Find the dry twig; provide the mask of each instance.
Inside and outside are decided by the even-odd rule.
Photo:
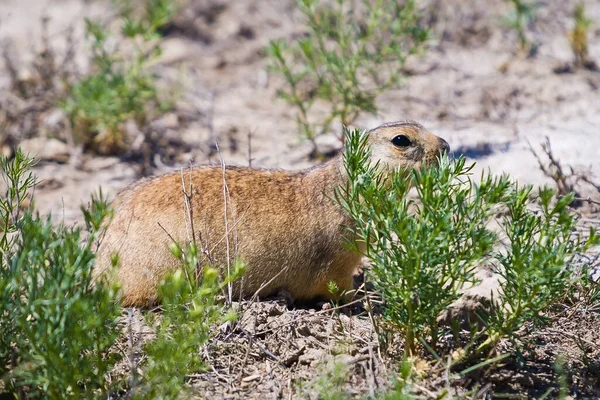
[[[534,149],[528,140],[528,144],[531,152],[537,160],[539,167],[544,174],[555,182],[559,195],[563,196],[573,192],[576,197],[571,205],[576,207],[581,205],[584,201],[591,204],[600,205],[599,201],[594,200],[589,197],[582,197],[576,189],[576,185],[582,182],[586,183],[591,186],[600,194],[600,185],[595,183],[586,175],[582,172],[576,172],[572,166],[568,166],[569,172],[565,172],[565,169],[559,160],[555,156],[552,150],[551,144],[548,135],[542,145],[542,149],[548,160],[547,164],[543,162],[541,157]]]

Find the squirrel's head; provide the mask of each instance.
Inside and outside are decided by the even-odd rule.
[[[449,152],[450,148],[448,143],[443,139],[426,130],[423,126],[415,122],[406,121],[408,122],[397,122],[384,124],[373,129],[368,132],[368,145],[370,149],[372,163],[379,162],[380,166],[394,169],[401,168],[411,169],[420,167],[426,165],[431,165],[436,163],[439,155]]]

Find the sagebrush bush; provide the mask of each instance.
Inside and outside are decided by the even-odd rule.
[[[389,0],[363,1],[336,0],[331,2],[316,0],[298,0],[298,7],[303,15],[307,31],[301,38],[289,43],[283,40],[272,41],[267,50],[270,57],[270,70],[284,77],[287,86],[278,91],[278,95],[296,108],[299,132],[313,144],[313,155],[319,156],[315,140],[317,136],[329,132],[334,124],[350,126],[363,111],[374,115],[377,111],[376,98],[383,92],[397,85],[401,77],[403,66],[408,56],[420,50],[428,35],[428,31],[419,26],[415,2],[411,0],[401,2]],[[324,103],[327,110],[322,113],[312,107],[319,103]]]
[[[14,159],[0,158],[1,175],[7,184],[7,191],[0,200],[0,332],[0,377],[4,383],[0,390],[21,398],[77,399],[84,398],[105,398],[127,388],[127,397],[145,399],[178,399],[185,391],[185,376],[203,369],[202,351],[216,325],[234,320],[236,316],[225,303],[218,300],[225,287],[243,274],[243,266],[239,261],[230,276],[222,277],[215,268],[199,266],[197,247],[191,244],[185,247],[173,244],[172,252],[181,262],[182,268],[164,279],[160,288],[162,312],[158,317],[152,310],[147,312],[148,321],[155,332],[155,338],[145,345],[145,363],[131,371],[133,379],[107,379],[122,354],[111,349],[120,334],[117,323],[121,314],[118,287],[101,279],[92,280],[96,248],[110,211],[101,195],[93,197],[89,207],[82,209],[87,231],[52,224],[50,218],[41,218],[34,213],[31,204],[25,204],[36,181],[30,169],[35,163],[17,148]]]
[[[518,339],[517,331],[527,322],[532,327],[538,327],[547,323],[546,312],[564,296],[575,281],[582,279],[582,275],[576,273],[572,265],[575,255],[586,250],[600,242],[597,232],[591,227],[586,235],[576,231],[577,219],[569,207],[574,198],[572,193],[557,199],[556,191],[548,188],[541,188],[535,192],[531,186],[515,187],[510,196],[505,200],[506,213],[499,219],[508,244],[494,254],[494,258],[498,261],[494,269],[502,278],[501,282],[502,296],[497,302],[491,302],[495,309],[486,322],[489,333],[488,342],[492,343],[502,337]]]
[[[477,186],[467,179],[472,167],[466,167],[464,158],[451,164],[446,157],[440,161],[440,167],[411,171],[380,171],[378,165],[370,165],[366,137],[357,130],[348,133],[345,160],[348,182],[346,187],[339,188],[337,199],[355,223],[353,230],[357,239],[354,244],[357,249],[364,243],[366,256],[372,261],[371,275],[377,288],[386,300],[385,315],[388,321],[404,332],[407,354],[413,355],[418,340],[423,340],[428,329],[432,337],[431,344],[435,346],[438,330],[436,321],[440,313],[459,297],[461,288],[476,283],[474,270],[490,253],[497,238],[496,234],[488,228],[487,223],[497,208],[497,204],[507,195],[510,182],[504,177],[494,179],[487,175]],[[417,199],[409,198],[408,193],[412,186],[416,187]]]
[[[136,18],[129,8],[124,7],[120,44],[128,44],[134,49],[127,52],[121,50],[119,45],[108,46],[109,32],[99,24],[86,19],[86,31],[91,43],[93,69],[91,73],[68,88],[68,97],[60,104],[68,116],[72,126],[74,140],[89,149],[105,154],[122,153],[130,147],[133,141],[126,123],[132,120],[138,130],[170,108],[170,103],[160,96],[157,84],[157,77],[150,69],[151,64],[161,53],[157,29],[166,23],[172,16],[175,9],[172,2],[148,0],[144,15]]]
[[[435,348],[439,331],[437,320],[440,313],[459,297],[461,288],[475,283],[474,268],[483,263],[491,263],[503,279],[503,295],[493,300],[495,312],[484,321],[489,336],[486,344],[493,344],[501,337],[513,338],[526,321],[536,325],[544,322],[543,313],[566,293],[575,274],[570,266],[575,254],[599,242],[597,233],[591,229],[586,238],[573,231],[577,220],[568,207],[573,195],[556,198],[554,190],[542,188],[534,196],[532,186],[520,186],[505,176],[493,178],[488,172],[476,180],[471,174],[473,165],[467,167],[464,157],[451,162],[446,158],[440,158],[439,165],[411,171],[381,170],[378,165],[370,165],[365,132],[346,131],[348,145],[344,155],[348,182],[336,191],[337,202],[352,217],[355,240],[350,245],[363,252],[371,262],[369,276],[385,299],[384,315],[390,324],[404,334],[406,351],[410,356],[414,353],[417,342],[427,340]],[[410,188],[415,188],[415,197],[409,196]]]
[[[7,192],[0,201],[0,218],[4,229],[0,247],[0,375],[4,382],[4,390],[20,397],[58,399],[103,397],[109,390],[106,377],[118,357],[107,350],[115,342],[118,333],[116,325],[120,310],[115,298],[117,288],[100,281],[93,285],[91,273],[94,262],[94,249],[102,221],[108,213],[105,201],[100,197],[93,198],[89,209],[83,211],[89,231],[84,234],[80,228],[54,227],[49,218],[39,218],[30,207],[24,207],[24,201],[35,181],[29,169],[33,162],[17,149],[14,160],[0,158],[0,168],[8,187]]]

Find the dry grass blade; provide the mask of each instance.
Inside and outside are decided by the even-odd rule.
[[[229,218],[228,211],[230,199],[229,194],[226,177],[226,166],[221,154],[219,146],[216,140],[214,144],[219,157],[219,159],[222,172],[223,200],[223,206],[225,230],[226,258],[227,277],[231,275],[231,253],[229,235],[227,234],[229,231],[228,224],[229,226]],[[231,305],[233,301],[233,289],[231,281],[227,286],[227,299],[228,305]]]

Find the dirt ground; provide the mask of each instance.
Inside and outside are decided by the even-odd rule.
[[[386,121],[414,119],[449,142],[455,155],[464,154],[477,163],[477,170],[488,169],[496,174],[507,173],[523,183],[539,185],[553,183],[540,169],[529,145],[540,152],[540,145],[548,136],[555,156],[561,163],[600,181],[600,72],[596,70],[564,71],[573,58],[566,33],[572,26],[575,1],[539,0],[535,20],[526,31],[538,50],[531,57],[518,53],[517,35],[502,20],[510,11],[509,2],[498,0],[420,0],[423,22],[431,26],[433,36],[422,55],[410,58],[402,86],[379,97],[380,115],[361,115],[357,125],[368,129]],[[225,163],[247,165],[250,147],[254,166],[300,169],[311,165],[309,144],[298,137],[292,108],[274,96],[282,79],[267,72],[264,47],[273,38],[290,38],[303,32],[294,0],[192,0],[165,34],[162,57],[155,67],[165,84],[175,82],[181,89],[176,110],[156,123],[168,139],[153,158],[153,174],[219,159],[211,144],[216,137]],[[367,316],[357,310],[347,315],[321,311],[317,308],[288,308],[279,300],[248,304],[238,330],[218,336],[205,351],[211,370],[189,378],[202,398],[309,398],[315,395],[309,384],[338,360],[348,377],[344,386],[349,396],[371,395],[390,385],[398,365],[378,349],[376,335]],[[521,398],[538,398],[559,383],[553,366],[559,353],[564,357],[570,395],[574,398],[600,398],[600,309],[579,305],[556,310],[556,322],[548,329],[530,334],[535,345],[529,353],[507,359],[505,368],[495,370],[482,378],[448,376],[443,366],[433,363],[421,391],[425,398],[446,389],[457,396],[474,389],[470,397],[491,398],[504,394]],[[17,138],[24,149],[38,154],[41,163],[34,169],[41,182],[36,191],[36,208],[70,225],[81,222],[79,206],[100,188],[111,197],[141,176],[140,163],[124,158],[80,154],[63,142],[44,135]],[[83,22],[85,16],[114,21],[115,10],[109,0],[5,0],[0,3],[0,41],[19,61],[19,74],[29,74],[28,66],[41,45],[42,17],[47,16],[50,41],[58,55],[68,46],[67,33],[72,29],[76,52],[73,60],[83,72],[87,67]],[[600,1],[585,0],[588,17],[593,21],[589,36],[591,58],[600,61]],[[5,64],[0,63],[0,104],[20,103],[9,93],[10,77]],[[56,127],[62,117],[53,108],[39,114],[43,127]],[[338,145],[333,134],[318,139],[324,150]],[[597,225],[598,214],[588,206],[582,220]],[[578,188],[582,196],[598,196],[597,190],[583,183]]]

